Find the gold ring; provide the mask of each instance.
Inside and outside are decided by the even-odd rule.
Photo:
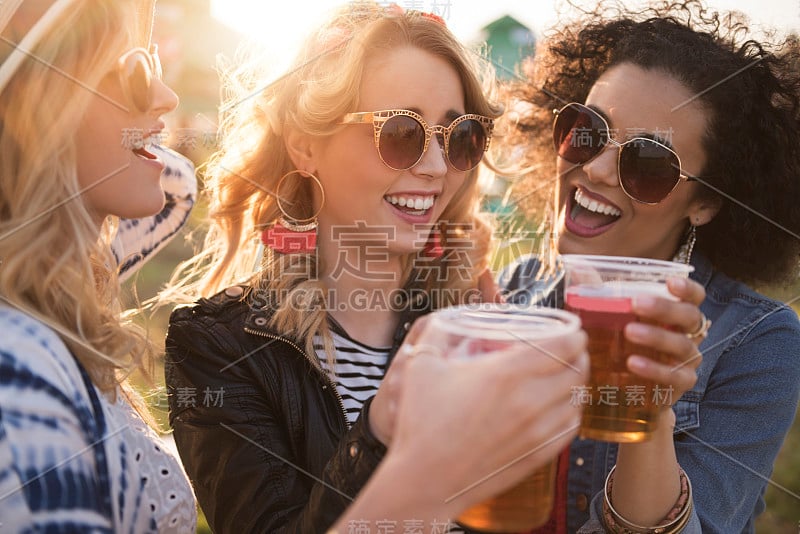
[[[690,333],[686,333],[686,335],[690,340],[694,340],[698,338],[704,339],[707,335],[707,333],[713,323],[705,315],[701,313],[701,320],[700,324],[696,330]]]

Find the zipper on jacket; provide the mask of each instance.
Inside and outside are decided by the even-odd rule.
[[[256,335],[270,339],[284,342],[292,347],[304,356],[304,357],[318,373],[322,376],[328,387],[333,393],[339,407],[343,419],[345,431],[350,427],[347,418],[346,411],[344,407],[343,400],[334,383],[326,373],[320,369],[305,351],[289,339],[279,336],[244,327],[244,331],[250,334]]]

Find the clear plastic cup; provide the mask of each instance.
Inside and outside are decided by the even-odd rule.
[[[561,255],[565,272],[565,309],[579,316],[589,339],[590,383],[573,397],[573,401],[582,405],[583,411],[580,435],[586,438],[616,442],[638,442],[647,440],[655,429],[661,406],[671,402],[671,391],[628,371],[626,361],[631,354],[649,357],[658,361],[668,361],[668,356],[653,349],[630,342],[624,337],[624,328],[628,323],[636,321],[653,323],[635,315],[631,308],[636,297],[647,295],[675,299],[667,289],[666,282],[668,278],[687,277],[694,267],[679,263],[642,258],[589,255]]]
[[[534,348],[539,341],[576,334],[580,329],[580,321],[574,314],[555,309],[530,307],[507,304],[482,304],[448,308],[434,312],[414,346],[420,355],[428,351],[451,358],[465,358],[482,357],[492,351],[504,349],[520,344]],[[507,491],[468,509],[457,518],[459,523],[474,530],[494,532],[518,532],[530,530],[544,524],[550,516],[554,503],[556,460],[553,459]]]

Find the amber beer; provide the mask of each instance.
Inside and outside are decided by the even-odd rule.
[[[625,362],[632,353],[663,362],[669,361],[668,355],[647,347],[630,342],[625,338],[624,329],[629,322],[652,322],[637,317],[633,312],[633,300],[638,296],[647,295],[673,299],[666,286],[666,279],[671,276],[688,276],[691,266],[669,262],[637,258],[622,258],[598,256],[576,256],[564,255],[563,259],[566,270],[565,308],[579,316],[589,339],[590,371],[589,384],[577,395],[573,393],[573,402],[583,406],[580,437],[613,442],[638,442],[647,440],[655,429],[661,407],[672,402],[670,390],[630,372]]]
[[[420,355],[426,351],[435,351],[449,358],[464,358],[483,357],[488,353],[522,343],[534,347],[537,341],[575,334],[580,328],[580,322],[574,314],[559,310],[503,304],[483,304],[448,308],[433,313],[428,324],[414,345],[421,348]],[[554,459],[538,469],[521,482],[507,491],[470,508],[457,517],[459,523],[473,530],[493,532],[524,532],[541,526],[549,519],[554,503],[556,461]],[[489,473],[475,473],[477,483]]]
[[[649,293],[665,297],[669,296],[664,285],[646,288],[632,287],[626,291],[617,286],[605,296],[594,286],[584,288],[577,286],[566,291],[566,309],[578,315],[589,338],[588,350],[590,355],[590,382],[586,391],[586,397],[580,400],[583,410],[580,436],[593,439],[620,442],[637,442],[646,440],[655,428],[664,392],[656,383],[633,374],[627,370],[626,360],[629,355],[635,354],[666,362],[666,356],[653,349],[630,342],[624,337],[624,329],[627,324],[639,320],[632,310],[632,299],[635,294]],[[631,296],[620,296],[621,292],[629,292]],[[661,286],[665,291],[657,291]]]
[[[475,505],[464,512],[458,518],[458,522],[474,530],[492,532],[524,532],[540,526],[547,522],[553,508],[556,467],[556,463],[554,459],[538,469],[517,485],[499,495]]]

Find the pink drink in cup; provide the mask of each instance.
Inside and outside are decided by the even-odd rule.
[[[447,357],[462,358],[482,357],[493,351],[521,344],[534,348],[539,341],[575,334],[580,328],[580,320],[573,314],[560,310],[503,304],[483,304],[447,308],[431,314],[430,319],[415,345],[420,354],[433,353]],[[522,532],[541,526],[550,516],[554,502],[556,463],[554,459],[538,469],[521,482],[505,492],[468,509],[458,517],[458,522],[474,530],[494,532]],[[476,474],[476,483],[485,474]]]

